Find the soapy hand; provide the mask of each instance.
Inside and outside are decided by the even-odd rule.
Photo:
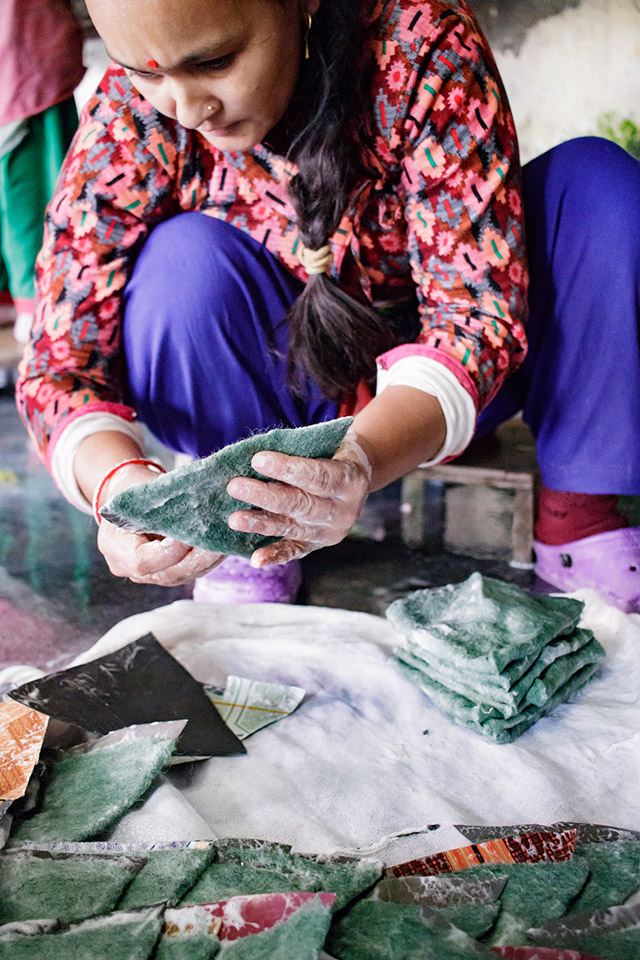
[[[337,544],[348,534],[359,515],[369,492],[371,476],[369,461],[354,432],[349,431],[332,459],[314,459],[290,456],[277,452],[265,451],[253,455],[252,466],[256,471],[274,481],[268,483],[255,479],[236,477],[227,484],[227,491],[231,496],[256,506],[260,510],[238,510],[229,516],[229,525],[233,530],[281,538],[277,542],[254,551],[251,560],[252,565],[258,567],[289,562],[324,546]]]
[[[180,542],[152,535],[129,532],[103,519],[98,534],[98,547],[104,556],[111,572],[117,576],[125,577],[136,583],[148,583],[164,586],[177,586],[191,581],[207,573],[224,559],[224,555],[189,546]]]
[[[102,519],[98,533],[98,548],[104,556],[111,572],[117,576],[125,577],[137,583],[148,583],[169,587],[187,583],[207,573],[224,560],[224,554],[216,553],[151,534],[131,532]],[[119,470],[101,490],[101,505],[112,495],[131,485],[150,481],[157,477],[156,473],[152,474],[140,464],[133,463]]]

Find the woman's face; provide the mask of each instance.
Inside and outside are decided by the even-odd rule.
[[[157,110],[188,128],[196,129],[217,149],[229,151],[249,150],[262,140],[284,115],[294,92],[301,58],[303,8],[300,0],[88,0],[89,12],[111,58],[126,68],[136,88]]]

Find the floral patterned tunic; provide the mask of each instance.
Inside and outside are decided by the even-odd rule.
[[[378,359],[383,368],[412,353],[429,357],[447,366],[480,409],[493,396],[503,380],[523,360],[526,275],[517,142],[513,121],[493,58],[469,8],[463,2],[431,0],[371,0],[366,13],[366,45],[374,60],[369,123],[374,148],[363,146],[363,158],[374,176],[357,191],[332,239],[334,280],[352,290],[355,281],[374,303],[417,297],[422,330],[416,342],[397,347]],[[107,411],[131,421],[136,415],[122,403],[121,298],[135,257],[151,226],[180,212],[194,210],[223,219],[260,241],[291,273],[304,280],[307,276],[297,256],[300,237],[286,187],[297,168],[262,144],[245,153],[219,152],[196,133],[161,115],[136,90],[122,68],[111,64],[93,97],[88,101],[47,214],[44,245],[39,258],[39,303],[33,339],[24,356],[17,393],[19,408],[43,456],[50,455],[56,439],[69,422],[89,412]]]

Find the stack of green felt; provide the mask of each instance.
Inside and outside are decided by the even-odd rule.
[[[401,670],[427,693],[434,703],[457,723],[501,744],[513,741],[550,710],[569,699],[591,679],[606,652],[590,632],[577,626],[584,604],[574,599],[531,595],[515,585],[473,574],[464,583],[415,592],[389,606],[386,615],[402,637],[394,652]]]

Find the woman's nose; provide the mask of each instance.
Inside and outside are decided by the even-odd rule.
[[[179,123],[186,128],[193,129],[201,126],[204,121],[216,115],[220,110],[221,106],[220,102],[216,97],[196,83],[183,82],[174,84],[174,93],[175,115]]]

